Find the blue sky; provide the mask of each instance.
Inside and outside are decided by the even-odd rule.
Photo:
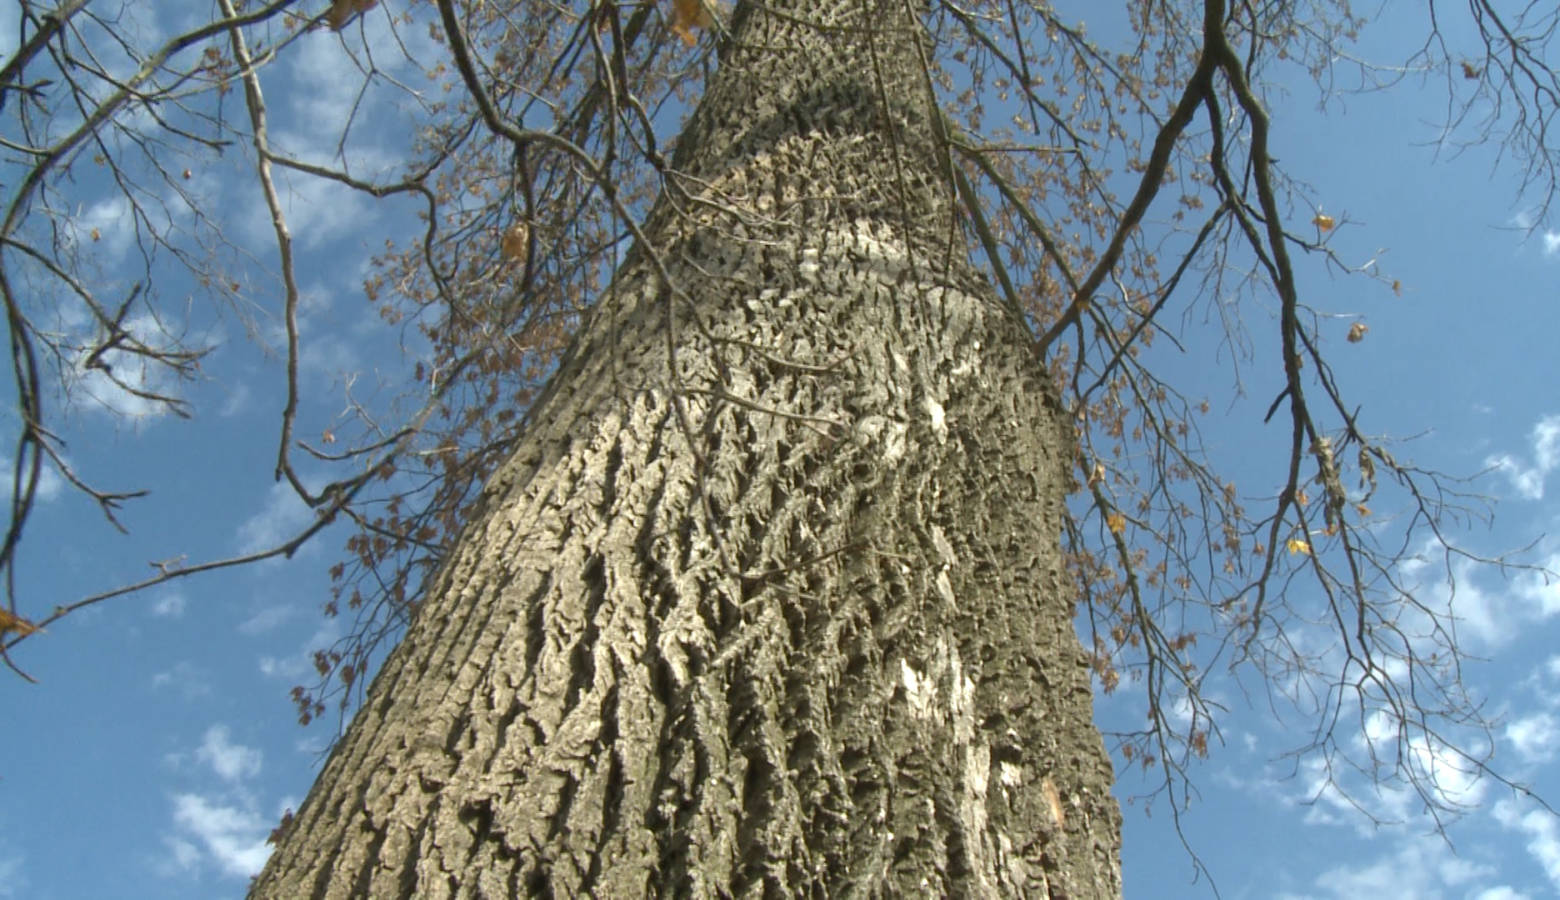
[[[15,658],[39,683],[0,676],[9,739],[0,748],[0,897],[237,897],[266,854],[265,834],[305,794],[334,721],[298,728],[287,688],[310,677],[309,653],[341,633],[318,613],[343,533],[328,533],[291,559],[182,581],[80,611],[19,648]],[[1538,215],[1491,147],[1438,155],[1433,145],[1445,108],[1441,82],[1408,82],[1390,93],[1334,99],[1323,114],[1314,85],[1272,95],[1277,156],[1340,221],[1331,246],[1355,265],[1377,257],[1403,293],[1306,263],[1299,276],[1306,301],[1327,312],[1363,316],[1371,331],[1359,345],[1328,338],[1337,372],[1373,432],[1416,438],[1399,446],[1399,457],[1454,474],[1485,473],[1474,487],[1498,499],[1494,522],[1458,533],[1471,548],[1491,554],[1534,543],[1526,559],[1560,570],[1556,493],[1560,491],[1560,372],[1552,347],[1560,310],[1560,226]],[[202,381],[182,389],[198,410],[193,422],[152,415],[91,380],[48,402],[64,415],[68,459],[83,473],[117,487],[153,487],[153,494],[127,508],[123,536],[56,480],[48,481],[18,568],[19,592],[46,607],[148,575],[150,560],[215,558],[273,543],[309,521],[305,508],[271,480],[281,388],[274,283],[261,256],[243,275],[253,307],[193,306],[192,328],[220,348]],[[1536,898],[1560,893],[1560,821],[1491,782],[1466,783],[1444,769],[1442,783],[1472,806],[1442,840],[1409,797],[1384,791],[1374,807],[1400,823],[1377,828],[1319,785],[1314,767],[1283,758],[1304,725],[1275,722],[1259,690],[1221,683],[1212,690],[1228,705],[1223,744],[1192,772],[1199,794],[1181,824],[1226,897]],[[399,378],[401,333],[374,321],[359,291],[367,253],[406,228],[404,216],[317,183],[293,180],[284,194],[303,258],[306,404],[301,432],[316,435],[354,398],[377,398],[380,378]],[[1560,587],[1529,575],[1466,569],[1452,603],[1469,649],[1486,660],[1466,669],[1466,682],[1497,719],[1495,765],[1553,799],[1560,798],[1553,762],[1560,743]],[[1273,440],[1259,425],[1276,377],[1258,365],[1239,392],[1206,331],[1190,327],[1186,355],[1163,359],[1188,393],[1208,397],[1215,411],[1203,424],[1212,452],[1254,491],[1270,490],[1279,470],[1251,450]],[[330,155],[329,125],[343,120],[356,84],[333,36],[313,33],[266,76],[279,143],[299,153]],[[1128,897],[1206,897],[1163,803],[1126,805],[1124,862]],[[230,211],[234,241],[265,254],[267,219],[247,182],[243,153],[198,161],[193,180],[211,201]],[[99,230],[103,268],[111,274],[131,257],[123,215],[84,179],[74,221]],[[385,124],[367,121],[352,151],[369,170],[395,157]],[[1403,21],[1368,32],[1362,49],[1391,59]],[[1128,691],[1100,703],[1101,722],[1118,723],[1139,714]],[[1134,770],[1123,771],[1118,792],[1125,800],[1153,786]],[[1412,568],[1429,596],[1445,596],[1434,567]],[[16,33],[9,10],[0,29],[0,57]],[[1259,337],[1267,309],[1244,309]],[[178,298],[191,287],[169,279],[163,295]]]

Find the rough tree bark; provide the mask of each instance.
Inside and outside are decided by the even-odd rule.
[[[1089,898],[1119,895],[1119,820],[1058,548],[1073,439],[1027,336],[974,271],[956,235],[920,61],[925,35],[908,0],[769,0],[736,8],[732,40],[674,155],[675,181],[644,229],[651,245],[632,251],[538,407],[521,448],[486,489],[483,504],[253,888],[255,897],[638,896],[1020,896]]]

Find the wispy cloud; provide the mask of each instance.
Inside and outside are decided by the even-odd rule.
[[[1428,900],[1449,896],[1468,896],[1464,893],[1474,884],[1488,880],[1496,872],[1492,866],[1452,855],[1438,836],[1409,837],[1395,842],[1380,841],[1388,849],[1374,860],[1338,865],[1320,873],[1315,880],[1316,893],[1283,895],[1291,900],[1328,898],[1393,897],[1412,897]],[[1507,887],[1486,886],[1479,897],[1500,898],[1515,898],[1520,896]]]
[[[170,589],[163,592],[153,604],[151,611],[155,617],[178,618],[182,616],[187,604],[187,598],[181,591]]]
[[[317,630],[305,641],[297,652],[286,656],[262,656],[259,660],[259,670],[263,676],[289,680],[296,683],[315,674],[314,655],[316,650],[332,646],[342,636],[343,628],[340,618],[326,619]]]
[[[89,206],[69,222],[70,234],[78,246],[93,245],[92,253],[99,261],[114,263],[121,261],[131,248],[135,239],[135,220],[131,213],[129,200],[124,195],[116,195]]]
[[[274,547],[296,534],[309,522],[312,514],[309,508],[286,481],[274,483],[269,489],[261,509],[252,515],[239,526],[237,536],[240,552],[246,554]]]
[[[1470,900],[1530,900],[1529,895],[1518,891],[1508,886],[1498,886],[1482,889],[1477,893],[1470,896]]]
[[[4,844],[0,844],[0,898],[26,897],[28,883],[23,871],[23,857],[18,853],[11,852]]]
[[[1485,799],[1489,783],[1481,770],[1458,749],[1380,711],[1363,714],[1361,729],[1351,734],[1337,733],[1337,745],[1331,753],[1303,755],[1291,769],[1289,762],[1239,786],[1244,793],[1265,795],[1280,805],[1294,810],[1304,824],[1351,828],[1361,840],[1372,840],[1383,834],[1383,827],[1416,821],[1424,811],[1426,795],[1449,807],[1474,808]],[[1477,759],[1480,748],[1469,741],[1462,746]]]
[[[294,617],[298,612],[297,608],[291,605],[278,605],[265,607],[240,624],[237,628],[241,633],[252,636],[260,635],[273,630]]]
[[[225,875],[248,876],[258,873],[271,852],[265,840],[270,831],[267,823],[251,808],[223,803],[199,794],[183,793],[174,796],[174,823],[194,839]],[[182,848],[174,848],[176,858]]]
[[[1560,890],[1560,820],[1543,809],[1532,809],[1524,813],[1519,807],[1519,801],[1509,798],[1504,798],[1496,803],[1492,812],[1497,821],[1508,830],[1517,831],[1527,838],[1526,849],[1532,858],[1541,866],[1555,889]]]
[[[258,775],[262,764],[262,755],[260,751],[231,741],[228,727],[214,724],[205,734],[202,743],[196,751],[196,758],[210,766],[215,773],[225,780],[234,781]]]
[[[183,400],[180,376],[169,366],[148,355],[162,353],[177,354],[210,347],[220,342],[217,332],[188,335],[173,333],[152,314],[140,314],[128,318],[121,324],[130,341],[119,344],[140,347],[141,352],[116,348],[105,350],[96,357],[97,367],[87,368],[88,356],[86,350],[71,372],[69,403],[72,407],[140,421],[156,419],[169,414],[173,408],[154,397]],[[83,345],[96,345],[102,335],[92,337],[80,336]]]
[[[1542,252],[1546,256],[1553,256],[1560,253],[1560,232],[1545,229],[1538,232],[1541,243]],[[1528,210],[1520,210],[1512,217],[1511,222],[1515,227],[1523,231],[1525,235],[1530,235],[1536,230],[1538,222],[1533,212]]]
[[[180,661],[171,668],[154,674],[151,681],[153,689],[174,688],[187,700],[212,694],[209,673],[189,661]]]
[[[49,462],[45,461],[41,467],[38,484],[34,496],[35,502],[45,503],[58,497],[65,486],[65,481]],[[11,496],[12,481],[11,476],[14,463],[13,457],[0,454],[0,494],[8,506]]]
[[[1422,544],[1415,555],[1399,564],[1401,581],[1420,604],[1444,614],[1449,612],[1454,620],[1458,642],[1473,651],[1486,651],[1506,644],[1534,623],[1560,613],[1560,581],[1547,579],[1543,571],[1526,571],[1510,577],[1504,583],[1486,584],[1492,576],[1489,567],[1467,560],[1454,560],[1448,568],[1438,563],[1445,550],[1431,538]],[[1532,562],[1541,568],[1560,572],[1560,552]]]
[[[1504,729],[1505,737],[1525,761],[1535,763],[1548,762],[1554,758],[1557,744],[1560,740],[1560,721],[1546,711],[1517,718],[1508,723]]]
[[[183,791],[172,795],[174,832],[162,836],[167,856],[161,867],[166,873],[190,873],[209,863],[225,875],[244,877],[257,873],[271,852],[265,841],[274,822],[259,813],[253,796],[243,783],[261,773],[262,755],[259,750],[234,741],[225,725],[213,725],[205,731],[200,743],[188,757],[182,753],[170,756],[173,762],[191,757],[217,776],[226,786],[212,792]]]
[[[1560,415],[1547,415],[1535,424],[1530,434],[1530,445],[1526,461],[1508,453],[1492,455],[1486,458],[1486,466],[1505,475],[1520,498],[1531,500],[1543,499],[1546,478],[1560,463]]]
[[[199,866],[201,856],[199,847],[187,840],[166,834],[163,841],[169,856],[158,867],[166,874],[173,872],[184,873],[194,872]]]

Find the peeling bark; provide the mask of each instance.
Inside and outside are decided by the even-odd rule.
[[[1119,896],[1119,822],[1058,545],[1073,440],[1028,339],[972,269],[953,230],[914,42],[925,37],[900,3],[778,1],[737,8],[733,38],[673,161],[676,182],[645,227],[651,245],[632,252],[540,403],[521,447],[484,492],[484,511],[470,526],[253,889],[253,897],[772,896]]]

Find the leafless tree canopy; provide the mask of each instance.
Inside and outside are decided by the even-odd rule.
[[[331,523],[351,522],[325,615],[351,619],[349,637],[317,654],[320,681],[294,690],[303,722],[351,699],[384,648],[398,637],[486,480],[526,427],[526,413],[589,304],[600,295],[657,195],[682,189],[671,162],[681,119],[720,60],[731,17],[757,4],[502,0],[216,1],[202,11],[111,0],[22,1],[0,80],[4,196],[0,279],[12,359],[12,497],[0,560],[9,592],[0,623],[7,663],[24,675],[14,648],[38,628],[87,605],[169,580],[292,552]],[[1325,354],[1366,337],[1363,323],[1339,322],[1309,301],[1301,270],[1312,259],[1397,290],[1393,276],[1333,253],[1334,227],[1270,142],[1277,83],[1306,72],[1326,91],[1439,89],[1446,95],[1447,142],[1495,140],[1545,207],[1555,191],[1560,82],[1550,65],[1559,13],[1551,4],[1431,3],[1420,49],[1406,60],[1364,60],[1350,48],[1366,21],[1343,0],[1252,3],[1128,0],[1108,47],[1070,18],[1083,13],[1029,0],[933,1],[925,12],[925,79],[938,100],[939,158],[961,216],[946,250],[973,258],[1033,335],[1033,350],[1060,384],[1081,436],[1067,548],[1099,686],[1141,692],[1144,729],[1114,736],[1120,756],[1161,770],[1176,809],[1187,763],[1217,744],[1221,711],[1205,700],[1209,678],[1229,678],[1311,716],[1313,735],[1298,751],[1414,786],[1437,814],[1453,810],[1412,752],[1355,760],[1346,739],[1367,715],[1385,716],[1400,750],[1430,742],[1485,768],[1476,703],[1461,691],[1461,651],[1449,608],[1416,595],[1400,570],[1430,536],[1450,571],[1459,526],[1485,508],[1459,481],[1416,468],[1373,432]],[[195,416],[186,387],[217,368],[211,321],[241,325],[280,362],[275,471],[318,515],[285,543],[237,558],[163,563],[150,578],[87,597],[19,596],[12,579],[42,478],[53,471],[110,519],[145,489],[132,472],[76,472],[63,449],[74,409],[101,403],[123,414]],[[326,260],[297,235],[313,209],[289,198],[330,195],[390,222],[361,282],[381,340],[400,342],[404,368],[370,390],[351,382],[334,420],[312,411],[303,280]],[[1199,434],[1209,401],[1184,393],[1153,364],[1191,328],[1220,328],[1234,390],[1281,375],[1263,427],[1286,435],[1265,483],[1236,485],[1216,470]],[[276,99],[309,89],[307,59],[348,61],[357,78],[340,119],[308,122]],[[1441,30],[1453,18],[1473,21],[1481,44],[1455,45]],[[109,242],[125,262],[104,265]]]

